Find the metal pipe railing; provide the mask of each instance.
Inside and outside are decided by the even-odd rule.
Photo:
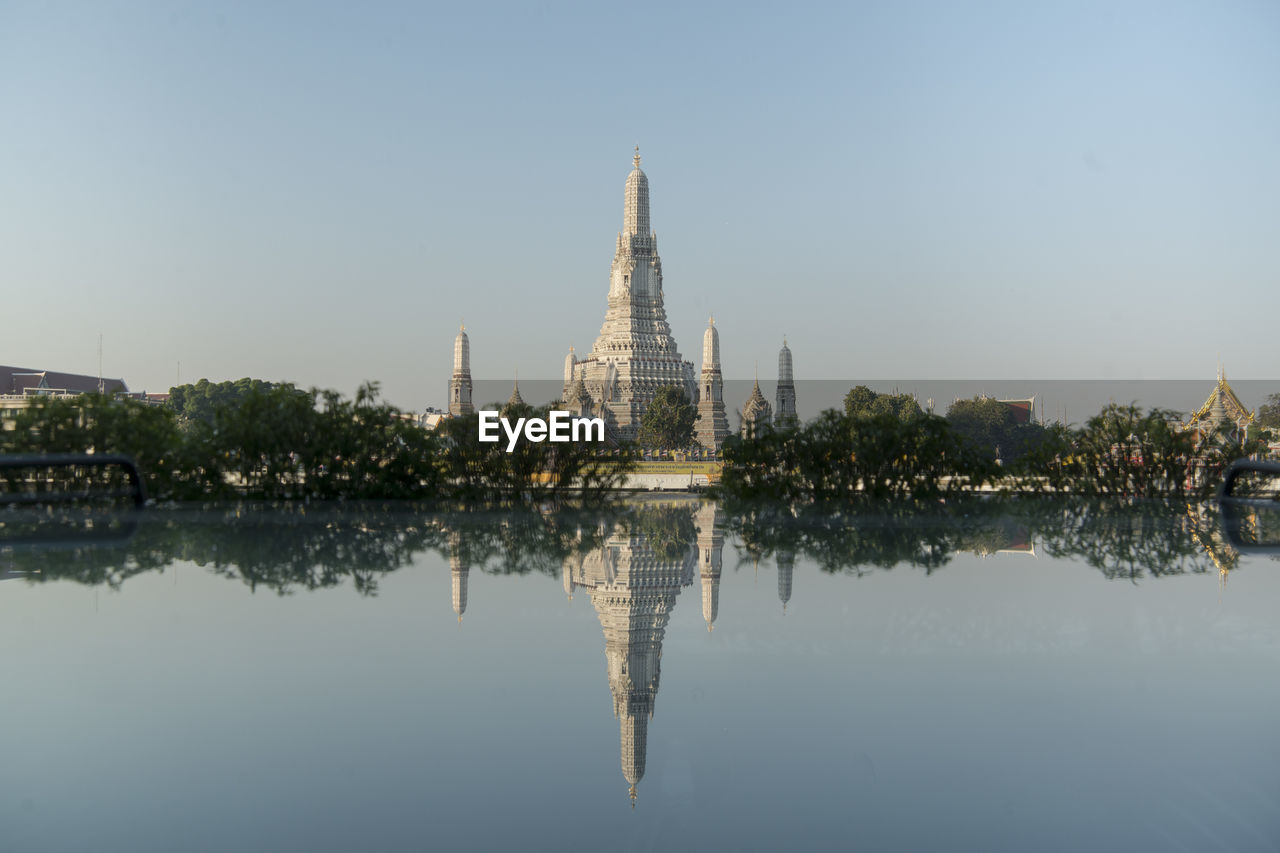
[[[117,454],[85,454],[58,453],[54,454],[0,454],[0,472],[10,470],[62,468],[123,468],[130,486],[126,489],[88,492],[59,491],[0,493],[0,504],[29,504],[64,503],[78,500],[128,498],[138,507],[143,506],[146,500],[145,487],[135,462],[128,456]]]

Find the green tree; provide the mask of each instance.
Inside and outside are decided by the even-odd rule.
[[[1280,393],[1273,393],[1267,397],[1265,402],[1257,410],[1256,422],[1258,426],[1273,429],[1280,428]]]
[[[167,406],[178,415],[181,422],[185,425],[201,422],[212,426],[218,407],[239,405],[251,394],[269,391],[277,387],[294,388],[290,383],[273,383],[247,377],[238,380],[213,383],[203,378],[196,383],[171,387]]]
[[[215,410],[214,423],[205,440],[212,441],[228,470],[235,473],[238,487],[250,497],[277,498],[431,499],[437,497],[440,475],[437,457],[438,438],[404,417],[397,408],[379,401],[377,383],[363,384],[352,401],[333,391],[302,391],[286,384],[267,389],[253,388],[238,402],[220,404]]]
[[[878,393],[863,385],[858,385],[848,392],[844,401],[845,414],[854,417],[866,417],[884,414],[892,415],[904,420],[920,416],[923,412],[914,398],[904,393],[894,394]]]
[[[864,385],[857,385],[846,394],[844,401],[844,409],[846,414],[850,416],[866,415],[872,413],[871,408],[879,394]]]
[[[124,454],[134,459],[140,469],[149,496],[161,499],[193,497],[204,492],[206,486],[198,456],[184,441],[173,413],[167,409],[126,398],[94,394],[86,394],[74,397],[36,397],[12,418],[12,430],[0,430],[0,452],[19,453],[67,453]],[[74,484],[63,481],[73,472],[51,473],[51,484],[63,489]]]
[[[947,410],[946,419],[967,445],[989,460],[999,458],[1006,463],[1017,460],[1049,440],[1048,429],[1036,423],[1019,423],[1011,407],[991,397],[979,396],[968,400],[957,400]]]
[[[1206,497],[1215,488],[1225,467],[1234,459],[1259,451],[1257,442],[1238,443],[1227,429],[1198,441],[1195,432],[1181,428],[1179,413],[1158,408],[1146,411],[1135,405],[1110,404],[1086,423],[1082,429],[1053,437],[1059,446],[1052,459],[1038,458],[1036,467],[1019,465],[1028,476],[1023,486],[1033,488],[1039,485],[1083,495],[1168,498],[1176,501]]]
[[[729,436],[723,454],[726,463],[721,480],[722,491],[732,498],[764,498],[784,502],[798,502],[869,498],[935,497],[959,492],[984,481],[991,474],[988,466],[960,440],[943,418],[923,414],[905,419],[892,413],[851,416],[829,409],[802,427],[781,431],[768,431],[757,437]]]
[[[642,416],[638,440],[640,446],[653,449],[684,449],[694,444],[694,425],[700,417],[695,406],[690,402],[684,390],[677,386],[664,386],[658,390],[653,401],[649,404]]]
[[[1012,449],[1011,439],[1017,426],[1014,414],[1008,406],[991,397],[977,396],[968,400],[956,400],[947,410],[946,419],[955,431],[971,446],[990,458],[1009,453]]]

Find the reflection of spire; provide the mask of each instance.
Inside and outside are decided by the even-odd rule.
[[[648,723],[653,714],[660,677],[660,662],[665,629],[680,589],[692,583],[696,557],[691,542],[675,560],[656,552],[650,534],[618,529],[596,550],[587,554],[576,571],[566,564],[566,584],[587,588],[605,634],[605,656],[615,715],[619,720],[621,768],[634,803],[636,786],[645,773]],[[646,506],[641,512],[654,511],[660,523],[667,508]]]
[[[449,534],[449,557],[452,588],[452,606],[460,624],[467,607],[467,593],[469,570],[469,562],[462,551],[460,534],[454,532]]]
[[[718,613],[718,598],[721,575],[723,536],[716,528],[719,514],[718,506],[713,503],[705,503],[699,509],[695,518],[698,530],[698,558],[701,584],[703,617],[706,623],[708,632],[712,632]]]
[[[779,550],[775,556],[778,572],[778,596],[783,606],[784,614],[787,605],[792,595],[792,583],[795,558],[794,552]]]
[[[1239,559],[1239,552],[1222,536],[1221,531],[1216,525],[1206,524],[1204,518],[1205,509],[1197,505],[1187,504],[1187,515],[1191,537],[1205,552],[1219,572],[1220,594],[1225,587],[1227,578],[1230,572],[1236,565]]]

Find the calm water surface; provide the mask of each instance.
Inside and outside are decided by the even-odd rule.
[[[802,518],[778,511],[731,513],[712,504],[678,499],[631,504],[620,513],[423,514],[405,512],[229,510],[146,514],[136,523],[97,524],[75,548],[19,541],[9,521],[11,546],[0,552],[0,851],[574,849],[1280,850],[1280,561],[1231,545],[1213,508],[1112,510],[1067,506]]]

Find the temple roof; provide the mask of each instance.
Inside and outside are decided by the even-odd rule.
[[[1244,407],[1225,378],[1225,373],[1220,367],[1217,382],[1205,402],[1191,417],[1187,425],[1193,426],[1200,425],[1202,421],[1218,421],[1224,418],[1234,423],[1252,423],[1255,415]]]
[[[754,384],[752,393],[743,409],[742,416],[744,420],[753,422],[761,418],[768,420],[772,413],[770,404],[761,392],[757,379]]]

